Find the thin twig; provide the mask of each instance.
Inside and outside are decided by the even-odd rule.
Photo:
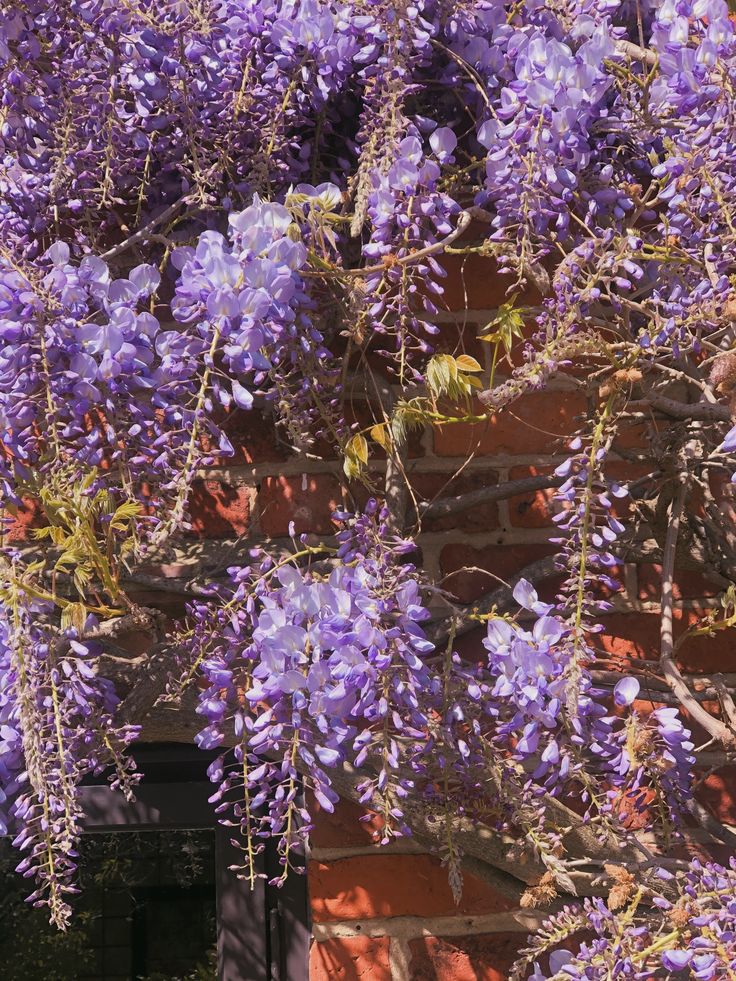
[[[482,619],[495,608],[502,609],[511,602],[514,588],[523,578],[533,584],[560,572],[556,555],[549,555],[529,564],[509,579],[508,583],[480,596],[477,601],[461,609],[462,617],[456,626],[456,635],[460,636],[478,627]],[[435,644],[439,645],[447,639],[447,625],[446,618],[427,629],[428,634]],[[458,608],[454,604],[451,612],[444,616],[457,616]]]
[[[705,807],[693,798],[687,800],[686,807],[690,813],[701,826],[706,831],[713,837],[720,841],[732,846],[736,846],[736,835],[722,824],[709,813]]]
[[[350,278],[362,277],[386,272],[392,265],[403,266],[412,265],[433,254],[441,251],[458,238],[466,231],[472,220],[471,214],[467,211],[462,211],[459,216],[455,229],[442,239],[423,248],[412,252],[402,257],[393,258],[389,261],[370,266],[351,269],[338,269],[334,271],[337,276]]]
[[[172,204],[141,228],[122,241],[105,252],[101,254],[100,258],[107,260],[114,258],[139,242],[149,239],[157,227],[164,223],[171,217],[183,206],[187,203],[187,198],[183,197]]]
[[[648,49],[627,40],[617,40],[615,43],[616,51],[620,54],[625,55],[633,59],[640,60],[651,67],[657,66],[658,60],[658,55],[654,50]]]
[[[665,680],[682,705],[694,719],[714,738],[728,748],[736,746],[736,736],[731,729],[704,709],[693,696],[674,661],[673,616],[673,582],[677,542],[682,515],[688,489],[687,484],[682,482],[672,503],[669,523],[663,553],[661,597],[660,661],[661,672]]]

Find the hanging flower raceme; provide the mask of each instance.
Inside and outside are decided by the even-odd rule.
[[[0,256],[3,348],[1,358],[0,415],[4,447],[3,470],[11,500],[13,481],[23,482],[30,471],[48,470],[71,461],[82,469],[129,461],[135,455],[136,435],[155,436],[150,427],[157,425],[150,407],[150,393],[155,383],[153,346],[160,327],[156,318],[143,307],[158,287],[160,277],[154,267],[144,264],[132,269],[126,279],[113,280],[104,261],[90,255],[78,264],[70,262],[70,248],[61,242],[51,247],[37,265],[16,265],[8,255]]]
[[[421,656],[434,649],[419,625],[427,616],[412,565],[396,563],[403,543],[391,540],[385,521],[372,501],[362,516],[337,515],[343,525],[334,557],[320,560],[333,570],[321,572],[298,564],[300,557],[318,556],[321,549],[310,546],[277,562],[264,555],[258,565],[229,571],[235,589],[222,608],[197,603],[189,611],[194,624],[182,640],[193,656],[182,677],[190,681],[199,668],[210,685],[200,694],[198,712],[209,722],[196,739],[207,750],[229,742],[235,748],[212,767],[212,776],[220,785],[216,798],[227,813],[236,799],[248,857],[264,832],[279,838],[285,868],[292,845],[309,830],[311,820],[296,799],[302,782],[313,791],[321,805],[330,811],[337,800],[328,771],[347,759],[359,767],[369,760],[377,775],[363,784],[363,802],[379,809],[385,818],[384,837],[404,831],[400,801],[413,785],[413,778],[400,771],[426,734],[428,719],[421,700],[434,682]],[[255,874],[246,861],[245,875]]]
[[[366,331],[379,338],[391,340],[396,350],[380,350],[401,382],[421,379],[421,374],[413,364],[423,362],[432,350],[430,338],[440,330],[432,321],[443,292],[440,281],[446,274],[431,253],[417,262],[411,253],[427,248],[453,232],[460,209],[454,200],[438,189],[441,162],[451,162],[457,141],[453,131],[445,126],[432,131],[426,152],[417,127],[407,123],[406,134],[397,146],[395,159],[387,169],[374,178],[374,187],[367,193],[366,214],[370,227],[370,237],[362,249],[369,267],[377,270],[366,277],[364,288],[367,309],[366,322],[358,325],[359,335]]]
[[[626,821],[632,811],[659,826],[666,836],[681,831],[688,801],[692,795],[692,772],[695,761],[690,731],[684,723],[681,713],[674,707],[658,707],[645,718],[631,708],[641,689],[637,678],[627,677],[618,682],[614,690],[614,703],[625,712],[623,718],[609,719],[609,732],[590,746],[603,760],[611,788],[608,794],[612,811]]]
[[[280,204],[263,201],[256,195],[248,209],[228,216],[229,238],[211,230],[200,235],[196,247],[182,247],[174,253],[173,262],[181,270],[172,304],[173,315],[188,328],[163,332],[156,349],[162,360],[160,379],[175,386],[187,370],[192,377],[199,372],[201,385],[194,417],[195,424],[208,421],[204,403],[212,397],[224,407],[252,408],[254,391],[260,391],[276,403],[277,412],[292,432],[306,439],[316,420],[314,392],[334,387],[336,370],[321,335],[309,318],[311,305],[302,275],[308,255],[293,213]],[[311,201],[314,207],[340,193],[330,184],[317,189],[301,186],[299,200],[303,209]],[[231,450],[222,434],[218,441],[226,456]]]
[[[494,239],[499,242],[503,263],[525,277],[526,269],[549,251],[552,229],[555,237],[578,237],[579,231],[571,216],[577,206],[580,175],[596,165],[598,148],[591,132],[595,121],[607,114],[606,100],[613,81],[603,62],[615,56],[614,30],[604,10],[569,12],[576,25],[567,37],[560,37],[560,24],[555,16],[532,8],[516,11],[511,24],[501,10],[485,18],[485,44],[462,31],[455,41],[456,48],[490,88],[496,90],[492,112],[485,106],[477,135],[479,143],[488,150],[484,188],[478,197],[478,204],[493,203],[496,214]],[[632,205],[620,194],[617,208],[627,210]]]
[[[36,887],[28,901],[49,908],[51,921],[63,930],[70,919],[69,896],[75,893],[76,849],[81,830],[80,782],[88,774],[98,774],[112,767],[111,785],[131,797],[137,776],[125,754],[126,747],[137,735],[137,728],[116,722],[117,699],[112,685],[94,671],[93,663],[98,652],[92,644],[77,641],[73,629],[62,634],[43,625],[42,617],[49,612],[38,604],[26,609],[12,578],[3,591],[10,608],[0,619],[0,669],[2,680],[2,726],[0,730],[0,771],[3,775],[3,791],[0,806],[0,825],[4,834],[14,833],[13,844],[24,854],[16,871],[34,879]]]
[[[486,704],[487,711],[495,716],[494,739],[499,745],[510,749],[514,758],[524,765],[530,778],[554,793],[561,793],[579,776],[583,761],[581,750],[593,740],[604,738],[608,723],[605,710],[588,674],[581,672],[575,715],[571,717],[567,710],[569,678],[575,652],[570,628],[561,618],[549,615],[553,606],[541,602],[530,584],[522,580],[514,589],[514,597],[523,609],[536,617],[532,630],[524,630],[516,623],[491,619],[484,645],[488,651],[488,668],[495,681]]]
[[[497,749],[504,751],[521,767],[522,780],[561,797],[574,791],[588,807],[588,813],[626,822],[633,811],[652,830],[667,837],[681,826],[691,788],[690,776],[695,759],[689,732],[676,708],[660,707],[643,717],[633,706],[641,688],[635,677],[624,677],[616,686],[612,695],[594,684],[590,672],[595,653],[586,647],[584,662],[578,666],[577,699],[572,714],[568,708],[569,680],[576,652],[570,626],[558,615],[552,615],[553,605],[541,602],[532,586],[523,580],[515,587],[514,597],[526,615],[536,617],[531,631],[510,620],[490,619],[484,645],[488,651],[488,669],[492,681],[483,698],[483,712],[493,720],[489,735]]]

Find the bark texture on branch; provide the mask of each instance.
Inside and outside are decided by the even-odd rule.
[[[452,515],[486,503],[508,499],[513,496],[561,486],[565,478],[548,475],[538,475],[488,486],[459,495],[440,498],[419,507],[421,518],[436,518]]]
[[[660,670],[665,680],[683,707],[710,735],[728,749],[736,747],[736,733],[729,727],[711,715],[693,696],[674,660],[673,617],[673,583],[677,543],[682,516],[687,494],[687,485],[682,482],[672,502],[669,524],[663,554],[661,599],[660,654]]]
[[[731,422],[731,412],[728,406],[717,403],[702,402],[692,403],[681,402],[657,393],[649,393],[644,400],[628,402],[628,409],[632,410],[642,406],[651,407],[673,418],[683,420],[693,420],[711,422]]]

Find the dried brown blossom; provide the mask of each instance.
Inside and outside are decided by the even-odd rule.
[[[554,878],[551,872],[546,872],[537,884],[528,888],[523,894],[520,900],[520,907],[526,909],[542,908],[548,906],[557,897],[557,891]]]
[[[636,890],[636,884],[633,876],[623,867],[610,864],[606,864],[603,869],[609,877],[615,882],[609,893],[608,900],[608,905],[610,910],[614,911],[624,906],[632,897]]]

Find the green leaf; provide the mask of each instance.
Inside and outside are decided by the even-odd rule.
[[[87,609],[84,603],[70,603],[66,605],[61,614],[61,625],[62,629],[72,627],[80,632],[83,630],[87,617]]]
[[[427,387],[431,394],[436,397],[443,395],[447,392],[452,380],[452,370],[451,365],[454,365],[454,359],[447,355],[436,355],[429,361],[426,374],[427,382]]]
[[[109,527],[112,529],[121,530],[125,529],[126,525],[140,515],[142,510],[142,505],[136,501],[126,501],[117,507],[111,519]]]
[[[515,307],[512,302],[504,304],[500,307],[496,316],[487,326],[496,330],[480,335],[478,339],[494,343],[500,343],[508,355],[515,339],[522,339],[524,335],[526,308]]]

